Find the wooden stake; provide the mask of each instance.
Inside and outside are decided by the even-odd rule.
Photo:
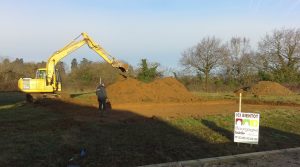
[[[241,112],[241,105],[242,97],[242,93],[240,93],[239,96],[239,112]]]

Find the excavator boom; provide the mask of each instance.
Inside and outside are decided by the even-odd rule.
[[[55,73],[55,65],[63,58],[79,48],[85,44],[87,44],[89,48],[93,50],[94,51],[108,63],[112,65],[112,67],[117,68],[122,72],[125,73],[128,71],[128,64],[126,64],[122,62],[117,60],[109,54],[98,44],[93,41],[91,37],[88,36],[88,34],[83,32],[81,35],[76,38],[71,42],[61,49],[55,52],[49,59],[47,65],[47,82],[50,83],[52,79],[53,81],[53,76]],[[77,40],[77,39],[82,36],[83,37],[81,40]]]
[[[61,91],[61,82],[58,73],[55,69],[56,64],[62,59],[68,55],[87,43],[88,47],[94,51],[108,63],[113,67],[118,69],[123,73],[120,75],[126,76],[126,72],[128,72],[128,65],[116,59],[106,52],[100,45],[96,43],[89,37],[87,33],[81,33],[80,35],[68,44],[61,49],[57,51],[49,58],[45,68],[38,69],[37,74],[35,79],[27,78],[23,78],[19,79],[18,84],[19,89],[24,92],[29,93],[52,93],[57,91]]]

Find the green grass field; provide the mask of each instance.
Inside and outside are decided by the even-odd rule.
[[[300,147],[300,131],[299,127],[300,117],[300,112],[297,110],[267,110],[259,111],[261,115],[260,130],[260,140],[258,145],[251,146],[246,144],[240,144],[239,147],[233,141],[233,129],[234,119],[232,114],[228,115],[218,115],[202,117],[191,117],[178,119],[146,118],[136,115],[131,119],[124,120],[117,122],[102,122],[97,119],[83,119],[89,117],[95,117],[96,113],[89,108],[82,106],[74,106],[75,109],[80,107],[89,114],[66,112],[62,110],[55,110],[46,104],[28,104],[24,103],[24,97],[17,93],[0,93],[0,166],[66,166],[71,163],[68,159],[72,158],[76,159],[72,162],[84,166],[134,166],[173,161],[194,159],[234,154],[283,148],[296,147]],[[87,148],[87,156],[83,158],[79,158],[79,153],[81,148]],[[57,105],[64,104],[58,101]]]
[[[261,97],[248,96],[242,97],[243,103],[248,104],[263,104],[282,105],[300,105],[300,95],[298,94],[294,94],[296,95],[284,96],[259,96]],[[215,93],[197,92],[192,92],[197,96],[198,96],[203,100],[237,100],[240,98],[231,92],[221,92]]]

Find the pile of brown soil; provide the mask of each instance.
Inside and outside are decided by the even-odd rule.
[[[139,81],[135,79],[130,78],[123,80],[117,82],[107,87],[107,93],[109,98],[112,103],[124,103],[147,102],[186,102],[198,100],[197,97],[193,96],[181,83],[172,77],[160,79],[154,81],[150,83],[144,83]]]
[[[286,96],[294,94],[287,88],[283,86],[278,83],[269,81],[261,81],[251,87],[249,91],[252,94],[258,96]]]

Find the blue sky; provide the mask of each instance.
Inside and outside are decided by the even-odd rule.
[[[65,45],[82,32],[87,32],[94,40],[102,45],[110,54],[119,59],[126,61],[134,66],[138,65],[140,59],[145,58],[153,62],[158,62],[165,68],[169,67],[174,68],[179,67],[179,61],[182,51],[196,44],[204,37],[213,35],[225,41],[234,36],[244,36],[250,38],[254,47],[259,40],[267,33],[276,28],[300,28],[300,0],[204,0],[97,0],[84,1],[68,0],[28,0],[24,0],[0,1],[0,57],[22,58],[26,61],[46,61],[51,54]],[[68,58],[62,60],[68,63],[73,58],[81,59],[85,57],[94,61],[102,61],[89,47],[84,47],[71,54]]]

